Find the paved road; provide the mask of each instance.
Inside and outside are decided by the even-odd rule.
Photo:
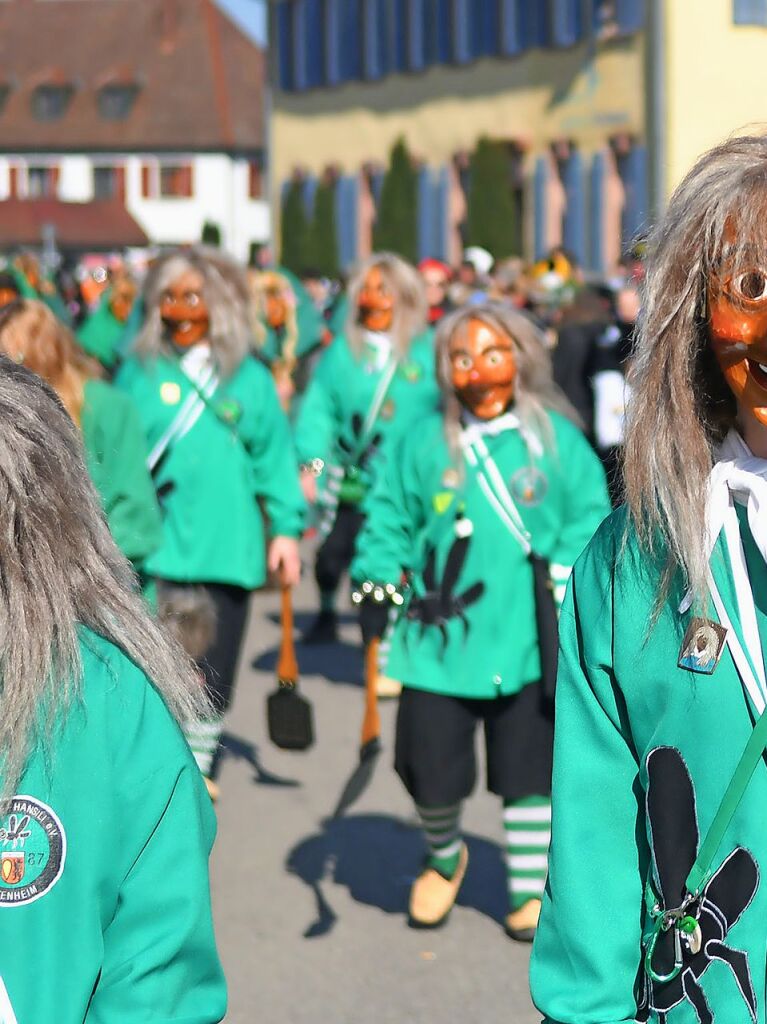
[[[468,803],[464,821],[471,853],[468,875],[448,926],[434,933],[409,930],[404,916],[409,887],[424,850],[409,801],[391,766],[395,707],[389,701],[382,709],[385,749],[369,789],[343,820],[326,820],[355,761],[362,710],[361,658],[355,647],[356,631],[350,620],[343,628],[343,643],[330,648],[298,648],[302,687],[314,703],[317,745],[304,754],[282,752],[270,744],[265,732],[264,699],[273,686],[278,635],[276,594],[266,592],[255,597],[236,701],[228,722],[228,750],[222,767],[219,834],[213,860],[213,890],[219,944],[230,987],[230,1024],[504,1024],[533,1024],[541,1019],[531,1006],[527,986],[528,949],[511,942],[502,931],[505,903],[499,808],[496,799],[480,792]],[[297,627],[305,626],[311,594],[306,583],[297,596]]]

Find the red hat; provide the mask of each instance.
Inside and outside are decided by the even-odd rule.
[[[423,258],[418,264],[418,270],[422,273],[427,270],[440,270],[449,280],[452,276],[452,269],[448,264],[440,260],[433,258]]]

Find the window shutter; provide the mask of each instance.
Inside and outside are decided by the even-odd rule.
[[[141,168],[142,194],[142,198],[152,198],[153,194],[152,183],[152,169],[151,165],[144,163]]]
[[[626,247],[640,234],[646,225],[648,208],[648,163],[646,146],[634,145],[626,156],[619,161],[619,166],[625,194],[625,201],[622,226],[623,232],[622,244]]]
[[[500,5],[500,44],[501,52],[505,55],[515,55],[521,52],[523,48],[523,30],[522,7],[525,0],[501,0]]]
[[[472,58],[472,41],[471,24],[472,18],[470,10],[471,5],[470,0],[453,0],[453,55],[456,63],[468,63]],[[473,1],[476,7],[476,0]]]
[[[388,20],[393,69],[400,72],[408,70],[408,43],[409,35],[408,12],[408,0],[388,0],[387,9],[389,13]]]
[[[424,26],[424,6],[425,0],[410,0],[407,5],[408,17],[408,62],[410,70],[422,70],[425,65]]]
[[[53,198],[57,197],[58,193],[58,188],[60,177],[60,169],[58,165],[52,165],[49,169],[46,195]]]
[[[293,34],[293,27],[292,6],[290,0],[282,0],[278,3],[276,13],[277,41],[279,60],[279,80],[280,88],[285,91],[292,91],[294,87]]]
[[[763,26],[767,25],[767,0],[734,0],[733,7],[733,20],[735,24],[746,25],[754,25]]]
[[[547,248],[546,219],[547,192],[549,172],[549,165],[547,157],[541,156],[536,159],[533,179],[534,249],[535,259],[540,259],[545,255]]]
[[[115,184],[114,187],[114,195],[120,202],[124,203],[126,199],[126,170],[124,165],[120,165],[115,167],[113,171]]]
[[[580,264],[584,264],[586,257],[585,235],[586,231],[586,219],[583,160],[578,150],[574,149],[565,164],[562,176],[566,199],[566,206],[563,222],[563,245],[573,253]]]
[[[591,270],[605,272],[605,259],[603,234],[604,224],[604,198],[606,171],[606,158],[604,152],[597,152],[593,158],[591,167],[589,188],[590,256],[589,262]]]
[[[646,15],[645,10],[645,0],[617,0],[616,7],[617,20],[619,29],[622,33],[632,33],[640,30],[644,27]],[[759,0],[758,4],[763,12],[767,11],[767,0]],[[767,25],[767,20],[758,23]]]
[[[574,45],[580,37],[582,28],[580,0],[552,0],[551,8],[552,26],[552,40],[555,46],[568,47]]]
[[[19,192],[18,184],[19,176],[19,172],[18,167],[12,165],[9,169],[9,190],[10,198],[18,198]]]

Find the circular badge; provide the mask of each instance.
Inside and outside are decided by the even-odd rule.
[[[162,382],[160,389],[160,395],[162,402],[171,406],[179,403],[181,396],[181,390],[178,383],[170,381]]]
[[[531,507],[540,504],[548,490],[548,479],[537,467],[526,466],[516,472],[512,477],[510,482],[512,495],[515,501],[524,506]]]
[[[31,796],[18,795],[13,798],[7,811],[0,819],[0,909],[32,903],[50,891],[62,875],[66,856],[66,837],[61,822],[50,807]]]
[[[217,402],[217,412],[221,419],[232,425],[236,424],[241,418],[243,410],[241,404],[235,399],[230,397],[226,397]]]
[[[416,382],[421,378],[422,372],[420,365],[415,362],[408,362],[403,364],[401,372],[405,379],[410,383]]]

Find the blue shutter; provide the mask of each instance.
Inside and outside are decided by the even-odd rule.
[[[325,20],[324,32],[325,54],[325,77],[328,85],[336,85],[340,80],[340,37],[341,29],[340,6],[343,0],[325,0],[325,8],[324,12]]]
[[[637,235],[646,227],[648,208],[648,166],[647,151],[644,146],[635,145],[631,150],[620,162],[621,177],[623,182],[625,198],[622,226],[622,243],[625,249]]]
[[[418,243],[417,248],[419,260],[433,255],[431,248],[435,232],[433,219],[434,211],[430,168],[424,167],[419,172],[418,177],[417,200],[418,198],[417,229]]]
[[[589,261],[591,271],[605,272],[605,258],[603,236],[606,165],[606,158],[604,152],[598,152],[594,155],[591,167],[589,193],[590,193],[589,212],[590,257]]]
[[[616,7],[616,12],[619,29],[622,33],[632,33],[640,30],[644,27],[646,15],[645,10],[645,0],[617,0]],[[761,0],[762,9],[767,8],[765,0]]]
[[[307,220],[311,220],[313,216],[315,195],[318,187],[318,180],[316,176],[312,175],[307,175],[304,180],[302,186],[302,196]]]
[[[291,4],[288,0],[284,0],[277,6],[277,41],[279,60],[279,80],[281,90],[292,91],[294,87],[293,32],[293,22]]]
[[[340,8],[339,56],[340,76],[340,81],[351,81],[360,79],[362,75],[362,64],[363,44],[361,0],[339,0]]]
[[[546,226],[547,191],[549,171],[549,164],[546,157],[541,156],[536,160],[534,172],[533,190],[534,194],[534,259],[541,259],[547,251]]]
[[[525,0],[500,0],[500,30],[499,35],[501,53],[505,55],[517,55],[523,48],[523,23],[522,10]]]
[[[292,27],[293,43],[294,88],[298,91],[306,90],[307,86],[307,35],[306,12],[307,0],[294,0],[293,7],[293,23]]]
[[[424,32],[425,22],[425,12],[424,8],[425,0],[409,0],[407,5],[408,17],[408,65],[411,70],[423,70],[426,61]]]
[[[498,0],[484,0],[475,7],[475,29],[477,34],[476,51],[477,56],[490,56],[495,55],[499,52],[500,44],[501,14]]]
[[[566,208],[563,220],[563,245],[574,254],[580,265],[584,265],[586,258],[586,217],[584,183],[584,170],[582,156],[577,150],[573,150],[563,169],[563,185],[566,196]]]
[[[523,50],[546,46],[548,36],[547,27],[547,3],[542,0],[522,0],[522,42]]]
[[[305,0],[304,50],[305,70],[305,79],[307,88],[315,88],[325,83],[325,20],[323,0]]]
[[[450,227],[449,216],[451,181],[450,169],[446,166],[442,166],[438,171],[435,186],[435,230],[434,255],[447,262],[449,258]]]
[[[406,71],[408,67],[408,7],[407,0],[389,0],[387,5],[388,19],[389,48],[392,56],[392,69],[399,72]]]
[[[566,47],[574,45],[581,36],[582,25],[581,20],[581,7],[580,0],[552,0],[551,6],[552,32],[552,40],[555,46]]]
[[[733,20],[735,24],[748,25],[758,25],[762,26],[767,25],[767,0],[734,0],[733,5]]]
[[[363,0],[364,10],[365,72],[365,77],[369,79],[375,79],[383,77],[389,70],[388,22],[386,8],[386,0]]]
[[[453,55],[456,63],[468,63],[472,58],[472,22],[471,14],[472,0],[453,0]],[[476,6],[477,0],[473,0]]]
[[[453,24],[452,10],[453,6],[453,0],[424,0],[424,44],[427,64],[446,64],[453,60],[452,28]]]
[[[357,175],[339,176],[336,188],[336,218],[339,262],[342,269],[346,269],[354,263],[357,257],[359,194],[359,183]]]

